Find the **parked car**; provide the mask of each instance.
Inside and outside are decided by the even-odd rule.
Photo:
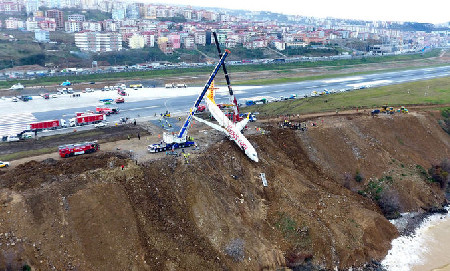
[[[6,140],[6,141],[10,142],[14,141],[18,141],[21,139],[17,136],[8,136]]]
[[[96,124],[94,124],[94,127],[99,128],[106,127],[108,123],[106,122],[100,122]]]

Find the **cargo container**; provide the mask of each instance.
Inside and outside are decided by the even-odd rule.
[[[60,127],[60,121],[58,120],[48,120],[46,121],[37,122],[31,123],[29,125],[29,130],[35,130],[40,131],[46,129],[58,129],[56,128]]]
[[[104,115],[102,114],[87,114],[85,115],[77,116],[77,117],[70,119],[70,121],[69,122],[71,127],[78,126],[80,126],[88,124],[92,124],[100,122],[104,119]]]

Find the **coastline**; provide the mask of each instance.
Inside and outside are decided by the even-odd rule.
[[[384,268],[389,271],[417,271],[434,270],[438,271],[445,270],[450,270],[450,258],[447,253],[450,249],[450,221],[449,206],[445,207],[446,213],[435,213],[431,212],[423,213],[410,213],[402,214],[402,217],[391,221],[398,229],[402,236],[392,241],[392,247],[385,258],[381,263]]]

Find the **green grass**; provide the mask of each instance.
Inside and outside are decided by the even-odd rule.
[[[33,150],[23,151],[4,155],[0,156],[0,161],[8,161],[20,159],[22,158],[36,156],[50,153],[57,152],[58,148],[56,147],[47,147],[49,148],[44,148]]]
[[[48,85],[62,82],[67,79],[73,83],[77,83],[102,80],[100,81],[143,79],[162,78],[172,76],[197,76],[200,74],[210,74],[212,67],[201,67],[199,68],[193,68],[166,70],[159,70],[115,73],[70,76],[62,77],[40,78],[31,81],[23,80],[16,80],[0,82],[0,88],[4,88],[9,87],[13,84],[20,82],[26,86],[38,84],[43,85]],[[379,63],[395,61],[407,61],[419,59],[425,59],[437,56],[441,50],[436,50],[423,54],[392,56],[384,56],[360,59],[328,61],[306,62],[301,62],[277,64],[266,64],[244,65],[229,66],[229,72],[255,72],[260,71],[289,72],[297,68],[326,67],[335,68],[350,67],[355,65],[373,63]],[[302,81],[307,80],[330,78],[346,75],[328,74],[330,75],[314,76],[299,78],[284,78],[269,80],[260,80],[233,82],[234,85],[241,85],[256,84],[260,85]],[[424,66],[432,66],[432,64],[424,63]],[[364,74],[362,73],[351,73],[351,75],[356,74]],[[366,74],[374,72],[366,72]]]
[[[430,80],[393,85],[333,94],[310,98],[271,103],[264,105],[258,105],[242,108],[245,111],[259,112],[266,115],[299,114],[318,112],[327,112],[339,110],[353,109],[357,107],[362,108],[375,108],[385,104],[392,106],[427,104],[450,104],[450,77],[444,77]]]

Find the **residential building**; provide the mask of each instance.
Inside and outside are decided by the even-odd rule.
[[[83,22],[82,23],[82,29],[94,32],[101,32],[102,30],[101,24],[100,22],[92,21],[85,21]]]
[[[56,31],[56,22],[53,20],[42,20],[44,21],[39,21],[39,25],[40,29],[50,31]],[[51,17],[50,19],[52,19]]]
[[[72,15],[68,15],[68,20],[70,21],[74,21],[81,22],[85,21],[85,15],[79,14],[70,14]]]
[[[44,0],[45,5],[46,7],[55,8],[60,8],[62,7],[61,0]]]
[[[101,52],[119,51],[122,50],[122,38],[119,33],[109,32],[103,32],[101,33],[97,32],[84,31],[75,33],[75,43],[77,47],[84,51]]]
[[[159,37],[157,42],[158,44],[159,49],[164,53],[167,54],[172,54],[174,50],[172,44],[169,42],[167,37]]]
[[[36,30],[35,33],[35,40],[39,42],[49,42],[50,40],[50,36],[49,31],[43,30]]]
[[[132,34],[134,35],[129,38],[128,42],[130,49],[140,49],[144,47],[145,43],[145,41],[144,37],[138,34]]]
[[[7,14],[20,14],[22,11],[22,4],[18,3],[20,2],[12,1],[0,1],[0,13]]]
[[[132,19],[139,19],[141,17],[140,14],[140,4],[136,3],[131,3],[133,4],[129,4],[126,9],[126,17]]]
[[[40,29],[39,25],[39,21],[35,19],[37,18],[35,17],[29,17],[26,22],[26,30],[29,31],[33,31],[38,30]]]
[[[142,31],[144,32],[140,32],[140,34],[144,39],[145,45],[149,47],[154,47],[155,45],[155,34],[154,32],[146,31]]]
[[[117,31],[119,27],[118,23],[111,20],[106,20],[101,22],[102,26],[102,30],[108,32],[115,32]]]
[[[5,28],[8,29],[14,29],[25,28],[25,22],[20,20],[17,18],[9,17],[11,18],[6,19],[5,22]]]
[[[56,23],[56,28],[59,29],[64,29],[64,15],[63,11],[57,10],[58,9],[55,9],[51,10],[47,10],[46,13],[46,17],[50,18],[54,18]]]
[[[148,5],[144,7],[144,18],[147,19],[156,19],[156,14],[157,14],[156,10],[157,10],[156,6],[150,5]]]
[[[202,30],[197,30],[199,31],[195,31],[194,38],[194,40],[195,44],[205,46],[206,44],[206,31]]]
[[[79,32],[79,31],[83,30],[82,23],[81,21],[67,20],[69,21],[65,21],[65,32],[72,33]]]
[[[186,36],[182,38],[183,42],[184,48],[188,49],[192,49],[196,48],[195,41],[195,37],[193,35],[189,35],[187,36]]]
[[[126,8],[124,4],[120,3],[115,3],[113,8],[112,11],[112,18],[115,22],[116,21],[124,20],[126,16]]]
[[[172,34],[167,35],[168,42],[171,44],[173,49],[179,49],[181,46],[181,38],[179,34],[174,33]]]
[[[32,14],[36,11],[39,10],[40,3],[39,0],[26,0],[25,3],[25,8],[27,15]]]
[[[278,50],[281,51],[285,50],[286,46],[286,45],[283,41],[276,39],[272,41],[272,45]]]

